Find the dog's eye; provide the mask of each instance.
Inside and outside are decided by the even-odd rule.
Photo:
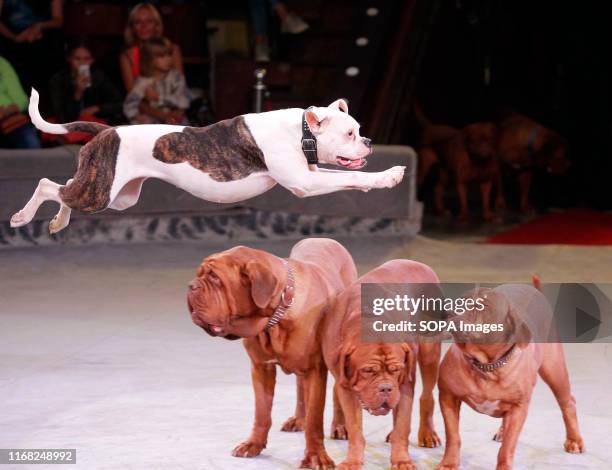
[[[351,129],[348,133],[348,136],[351,137],[354,135],[353,129],[352,131]]]
[[[210,271],[207,274],[207,279],[212,283],[217,286],[219,286],[221,285],[221,281],[220,279],[214,272]]]
[[[388,366],[388,371],[392,373],[397,372],[399,369],[400,368],[396,365],[392,365]]]
[[[361,372],[365,374],[371,374],[373,372],[373,368],[371,367],[366,367],[361,369]]]

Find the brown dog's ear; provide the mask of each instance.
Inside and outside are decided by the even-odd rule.
[[[282,288],[282,283],[270,268],[259,261],[255,260],[249,260],[245,266],[243,272],[249,279],[251,286],[251,295],[256,306],[260,308],[264,308],[268,306],[272,300]]]
[[[513,308],[510,308],[508,312],[508,331],[510,334],[507,343],[516,343],[523,350],[532,340],[532,334],[527,324],[521,319]]]
[[[339,373],[338,384],[345,388],[351,388],[351,384],[350,375],[348,368],[350,364],[350,356],[356,348],[354,345],[349,345],[342,348],[339,354]]]
[[[406,381],[410,382],[413,380],[413,376],[415,357],[410,345],[404,343],[401,346],[404,352],[404,368],[400,377],[400,385]]]

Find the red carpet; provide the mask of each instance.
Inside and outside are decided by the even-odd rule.
[[[537,219],[507,231],[488,238],[484,243],[507,244],[559,244],[582,245],[612,245],[612,214],[583,209],[577,209],[559,213],[548,214]]]

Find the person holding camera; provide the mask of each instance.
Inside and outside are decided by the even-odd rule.
[[[70,122],[78,120],[92,120],[115,124],[122,123],[124,119],[122,112],[122,97],[109,79],[103,72],[92,67],[94,59],[90,49],[84,40],[77,40],[68,46],[66,55],[67,67],[53,76],[49,85],[50,89],[53,115],[58,122]]]

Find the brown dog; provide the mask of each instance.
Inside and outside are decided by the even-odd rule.
[[[329,469],[335,465],[324,448],[323,421],[327,371],[322,355],[318,331],[323,313],[328,306],[328,301],[356,279],[357,273],[352,257],[343,246],[333,240],[321,238],[303,240],[295,245],[288,259],[284,260],[266,252],[244,247],[238,247],[210,256],[203,261],[197,272],[197,278],[190,283],[188,302],[193,321],[211,335],[231,339],[244,338],[244,345],[252,363],[252,377],[256,403],[255,418],[251,436],[232,451],[235,457],[255,457],[265,448],[271,423],[271,412],[277,364],[287,373],[293,373],[302,378],[304,392],[302,398],[304,403],[306,448],[301,468]]]
[[[566,140],[557,133],[520,114],[514,112],[505,116],[499,123],[499,140],[497,153],[501,164],[517,174],[519,186],[520,209],[524,212],[533,211],[529,202],[529,192],[533,175],[535,169],[543,170],[556,175],[564,174],[567,170],[570,163],[567,156],[568,148]]]
[[[393,409],[394,427],[388,438],[391,444],[391,462],[393,470],[415,470],[408,452],[408,444],[415,378],[415,365],[418,358],[423,382],[423,391],[420,401],[420,424],[418,438],[420,447],[436,447],[440,445],[440,440],[434,429],[432,417],[434,408],[433,389],[436,383],[440,353],[440,343],[406,344],[361,343],[361,283],[439,283],[438,278],[430,268],[420,263],[404,260],[392,260],[366,274],[337,297],[324,320],[322,343],[325,361],[335,378],[334,394],[337,398],[331,435],[343,434],[337,429],[346,429],[349,441],[348,457],[338,466],[342,470],[357,470],[362,467],[365,443],[362,428],[362,408],[374,415],[384,415]]]
[[[475,183],[479,185],[482,201],[483,219],[490,222],[496,219],[494,212],[491,208],[491,191],[493,186],[499,179],[499,171],[498,164],[495,154],[497,147],[497,129],[493,123],[485,122],[477,122],[469,125],[460,130],[447,126],[427,124],[423,129],[419,154],[419,184],[423,183],[434,164],[439,164],[439,170],[434,187],[434,203],[436,212],[441,215],[449,215],[444,206],[444,192],[450,183],[454,184],[458,194],[460,209],[458,217],[459,221],[464,223],[469,220],[468,194],[468,188],[470,184]],[[504,207],[504,202],[501,194],[498,190],[496,202],[497,206]]]
[[[491,289],[476,289],[468,296],[484,299],[483,311],[470,310],[455,320],[475,324],[503,324],[503,331],[486,334],[453,332],[456,342],[449,348],[440,366],[439,389],[440,404],[444,419],[446,434],[446,446],[444,456],[436,470],[455,470],[459,467],[460,457],[459,412],[463,401],[478,412],[503,419],[502,426],[493,439],[502,442],[497,461],[497,470],[511,469],[519,435],[527,415],[531,395],[539,374],[553,392],[561,409],[566,429],[565,451],[572,453],[584,452],[584,443],[579,431],[575,400],[571,392],[562,343],[540,343],[531,340],[544,340],[543,332],[551,331],[552,313],[546,298],[532,286],[508,284]]]

